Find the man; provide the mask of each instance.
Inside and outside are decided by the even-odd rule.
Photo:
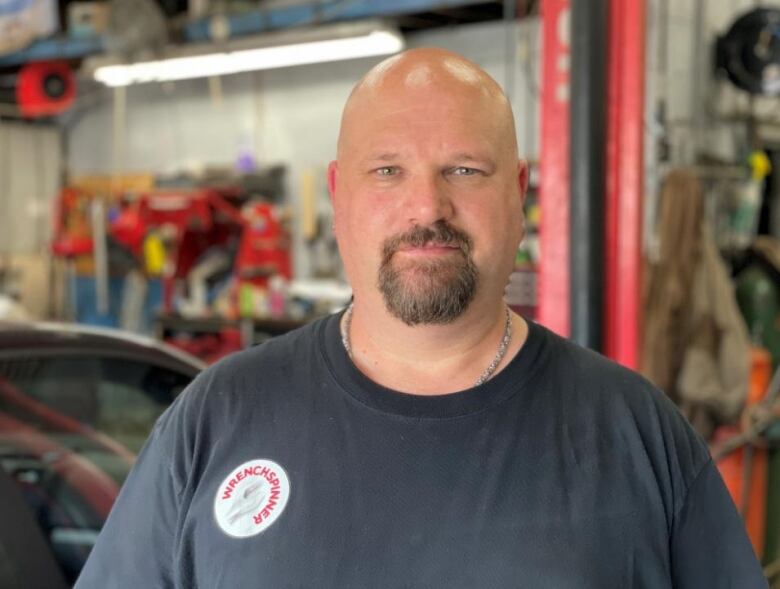
[[[498,85],[473,63],[446,51],[420,48],[380,63],[356,87],[345,106],[336,158],[328,172],[338,242],[355,300],[348,310],[233,357],[206,371],[159,421],[112,512],[77,587],[505,588],[766,587],[740,520],[705,447],[666,398],[638,376],[509,312],[501,298],[523,230],[522,203],[527,181],[526,166],[518,160],[512,112]]]

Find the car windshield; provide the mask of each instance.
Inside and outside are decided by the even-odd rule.
[[[189,382],[191,376],[144,362],[126,359],[73,356],[38,356],[22,354],[18,357],[0,359],[0,464],[22,490],[68,581],[75,580],[135,459],[157,419]]]

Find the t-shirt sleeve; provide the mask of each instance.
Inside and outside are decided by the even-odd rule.
[[[676,589],[769,589],[745,530],[744,525],[714,463],[710,460],[705,464],[689,487],[684,503],[674,519],[672,543],[672,563],[673,585]]]
[[[124,484],[74,589],[92,589],[150,587],[161,588],[172,587],[172,566],[173,542],[178,513],[178,489],[166,457],[168,449],[164,440],[163,430],[158,422]]]
[[[191,444],[193,433],[188,424],[197,419],[206,392],[212,384],[213,370],[208,369],[199,375],[162,415],[157,421],[133,468],[125,481],[77,582],[74,589],[116,589],[144,587],[165,588],[174,586],[174,562],[181,500],[194,449]]]

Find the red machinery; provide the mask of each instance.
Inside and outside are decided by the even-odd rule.
[[[80,191],[70,188],[66,188],[61,191],[58,199],[55,203],[55,210],[53,216],[54,221],[52,249],[52,253],[57,256],[70,258],[91,253],[93,248],[93,241],[90,233],[87,212],[82,210],[80,214],[76,213],[84,200],[84,196]]]
[[[109,236],[140,259],[144,257],[144,243],[152,233],[162,235],[165,243],[165,262],[162,269],[164,311],[169,312],[173,307],[174,287],[177,281],[185,279],[204,253],[211,248],[238,246],[232,269],[237,288],[244,282],[264,288],[270,277],[277,274],[291,279],[291,267],[289,249],[290,240],[275,206],[264,202],[236,203],[239,196],[238,190],[195,189],[187,190],[155,191],[123,202],[120,209],[110,222],[108,230]],[[53,248],[54,254],[71,256],[92,252],[92,239],[88,236],[74,236],[65,220],[78,200],[75,192],[66,190],[62,192]]]
[[[152,229],[157,229],[165,233],[168,253],[163,275],[165,311],[171,311],[175,281],[185,279],[200,257],[209,249],[216,246],[227,247],[231,240],[238,240],[238,251],[233,267],[233,275],[238,284],[249,282],[264,287],[271,275],[278,274],[291,279],[291,269],[289,250],[289,238],[276,213],[276,207],[267,203],[249,203],[239,209],[227,199],[230,195],[210,188],[190,191],[155,192],[144,196],[126,206],[111,225],[111,236],[137,255],[141,256],[144,240]]]
[[[276,208],[268,203],[250,203],[243,208],[244,227],[235,265],[235,272],[240,282],[250,282],[266,287],[269,276],[280,274],[289,280],[292,276],[289,252],[290,239],[279,218]]]

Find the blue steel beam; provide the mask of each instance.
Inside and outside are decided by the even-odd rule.
[[[331,1],[265,9],[259,9],[241,14],[228,16],[229,28],[232,37],[260,33],[277,29],[348,20],[399,16],[442,9],[454,8],[477,4],[476,0],[331,0]],[[207,18],[189,24],[185,29],[185,38],[192,42],[210,40],[209,27],[211,21]]]
[[[0,67],[15,66],[34,61],[57,59],[75,59],[82,58],[88,55],[104,52],[104,44],[102,38],[97,37],[81,39],[54,38],[37,41],[20,51],[0,57]]]
[[[262,9],[227,16],[231,38],[293,27],[349,20],[389,17],[479,4],[479,0],[332,0],[324,2],[313,2],[291,6]],[[0,57],[0,67],[15,66],[31,61],[54,59],[76,59],[104,52],[106,46],[100,37],[82,39],[55,38],[38,41],[21,51]],[[201,42],[210,40],[209,27],[211,19],[203,18],[185,26],[184,37],[187,42]]]

